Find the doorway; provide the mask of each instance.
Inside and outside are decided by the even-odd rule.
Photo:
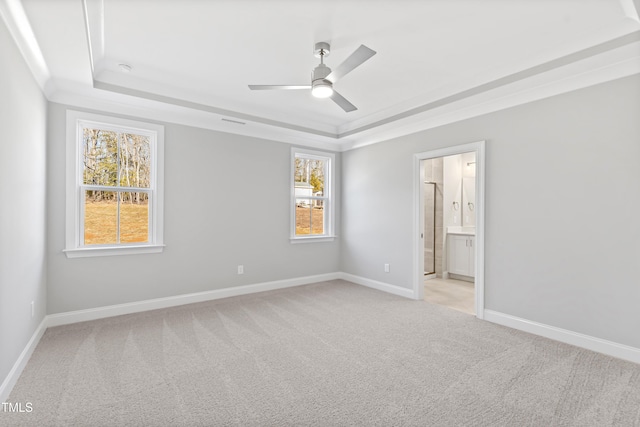
[[[414,229],[415,233],[414,260],[414,298],[423,299],[475,315],[482,320],[484,315],[484,141],[414,154],[414,196],[415,216]]]

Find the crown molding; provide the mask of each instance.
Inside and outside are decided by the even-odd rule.
[[[104,50],[105,45],[104,34],[104,0],[83,0],[82,3],[85,21],[85,30],[88,42],[89,58],[91,70],[91,75],[95,80],[96,67],[104,61]]]
[[[635,30],[590,47],[563,55],[541,64],[530,66],[500,77],[496,75],[479,78],[471,86],[443,88],[439,93],[431,93],[346,125],[332,131],[311,126],[303,126],[262,116],[234,111],[191,100],[187,96],[169,96],[151,91],[131,88],[96,80],[95,71],[104,61],[104,0],[83,0],[83,4],[91,70],[93,77],[92,85],[52,78],[20,0],[0,0],[0,13],[26,62],[47,99],[51,101],[88,109],[204,128],[234,134],[335,151],[346,151],[552,96],[634,74],[640,73],[640,22],[638,14],[640,0],[619,0],[626,17],[624,31]],[[612,32],[597,36],[602,37]]]
[[[514,68],[518,70],[505,75],[493,75],[488,78],[484,76],[477,78],[474,84],[459,88],[445,89],[439,93],[429,94],[417,99],[421,100],[415,106],[405,105],[401,108],[396,107],[397,112],[387,111],[381,119],[374,121],[366,121],[362,120],[358,123],[350,123],[343,127],[339,133],[339,137],[349,136],[372,128],[417,114],[485,92],[520,81],[525,81],[530,78],[582,61],[581,68],[575,68],[576,74],[580,74],[584,65],[584,59],[588,59],[631,44],[640,42],[640,31],[636,31],[590,47],[561,56],[559,55],[553,60],[528,66],[523,64]],[[612,59],[603,56],[598,64],[590,64],[589,67],[599,67],[605,63],[611,63]],[[625,52],[627,56],[633,56],[635,52]],[[613,61],[617,61],[621,58],[614,58]]]
[[[405,115],[400,115],[387,122],[381,122],[374,126],[361,128],[356,135],[348,134],[353,139],[343,145],[342,152],[387,140],[509,108],[621,78],[640,73],[640,31],[633,34],[637,40],[611,50],[537,74],[533,74],[525,78],[506,82],[502,85],[497,84],[486,91],[471,89],[469,96],[452,96],[447,99],[437,100],[427,106],[408,111]]]
[[[93,84],[94,88],[132,96],[138,98],[142,98],[183,107],[194,110],[198,110],[220,116],[225,117],[232,117],[237,123],[250,122],[263,124],[319,136],[336,139],[339,138],[337,134],[306,127],[253,115],[237,112],[187,100],[129,88],[100,81],[94,79]]]
[[[296,129],[291,129],[264,123],[242,120],[226,115],[172,103],[162,100],[150,99],[128,94],[98,89],[78,82],[55,80],[55,89],[48,98],[49,101],[98,113],[107,113],[119,116],[133,117],[156,122],[171,123],[201,128],[227,133],[303,146],[312,148],[327,149],[333,151],[340,151],[340,141],[333,137],[312,134]]]
[[[0,14],[35,79],[45,96],[50,88],[46,85],[51,80],[51,75],[24,9],[20,0],[0,0]]]
[[[436,101],[418,111],[410,111],[405,114],[348,135],[321,134],[267,120],[251,120],[245,116],[229,115],[208,106],[181,100],[133,91],[129,93],[112,87],[102,91],[100,83],[94,88],[72,82],[56,82],[51,86],[57,89],[47,97],[50,101],[93,110],[191,126],[291,144],[340,152],[358,148],[531,102],[632,75],[640,73],[640,41],[614,50],[541,73],[483,90],[479,89],[473,93]]]
[[[522,104],[639,72],[640,28],[635,0],[619,0],[626,17],[622,28],[605,28],[601,33],[592,35],[594,45],[585,49],[556,52],[556,58],[541,64],[536,62],[536,58],[531,59],[532,63],[514,65],[511,73],[504,75],[481,76],[472,86],[465,88],[445,88],[439,93],[428,94],[337,128],[335,133],[224,109],[188,100],[188,96],[170,97],[150,92],[126,88],[97,81],[94,75],[94,87],[167,103],[225,117],[232,122],[251,123],[262,131],[261,137],[306,145],[340,151],[344,151],[398,137],[483,114]],[[90,49],[101,54],[96,60],[102,60],[104,48],[104,34],[100,29],[104,27],[103,0],[84,0],[89,43],[97,46]],[[247,134],[245,128],[226,130],[235,133]],[[603,38],[606,42],[595,43]],[[609,55],[616,50],[618,55]]]
[[[620,0],[620,3],[626,17],[640,23],[640,18],[639,14],[640,10],[640,0]]]

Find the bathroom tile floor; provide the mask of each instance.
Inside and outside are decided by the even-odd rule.
[[[441,305],[470,314],[475,314],[474,299],[474,283],[459,280],[434,278],[434,279],[425,280],[425,286],[424,299],[428,302]]]

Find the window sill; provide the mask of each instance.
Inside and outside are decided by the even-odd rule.
[[[290,239],[290,243],[293,244],[306,243],[327,242],[331,242],[335,240],[335,236],[317,236],[312,237],[291,237]]]
[[[161,253],[166,245],[140,245],[136,246],[132,245],[133,246],[120,246],[116,247],[112,246],[90,247],[71,249],[67,249],[63,250],[67,258],[77,258],[90,257],[105,256],[128,255],[155,253]]]

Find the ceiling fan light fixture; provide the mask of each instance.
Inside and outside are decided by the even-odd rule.
[[[315,44],[314,55],[320,58],[320,63],[312,71],[311,85],[249,85],[249,90],[273,90],[311,89],[312,96],[319,98],[330,98],[344,111],[348,113],[358,109],[339,93],[333,90],[333,85],[335,82],[361,65],[377,53],[369,48],[363,45],[359,47],[333,71],[323,63],[324,57],[328,55],[330,51],[330,45],[326,42],[320,42]]]
[[[319,98],[327,98],[333,95],[332,83],[326,80],[317,80],[312,83],[312,90],[311,92],[314,97]]]

